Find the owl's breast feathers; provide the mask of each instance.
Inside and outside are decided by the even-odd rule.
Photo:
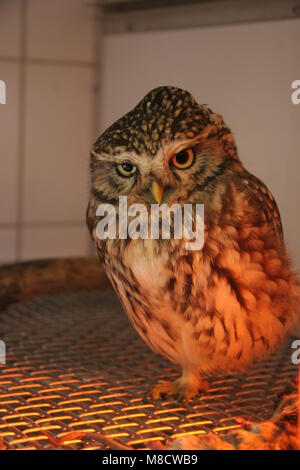
[[[220,178],[220,184],[211,195],[205,213],[205,244],[201,251],[186,251],[183,240],[96,240],[100,256],[105,265],[112,283],[120,298],[126,311],[138,332],[152,348],[185,367],[187,363],[202,370],[239,368],[256,358],[262,356],[275,347],[299,315],[299,288],[296,276],[291,267],[284,246],[280,216],[274,199],[263,183],[244,170],[231,177]],[[90,202],[89,224],[91,232],[95,234],[95,217],[92,213],[96,203]]]

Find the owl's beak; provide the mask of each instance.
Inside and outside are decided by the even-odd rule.
[[[151,192],[153,196],[155,201],[159,204],[161,203],[163,194],[163,188],[157,181],[153,181],[151,187]]]

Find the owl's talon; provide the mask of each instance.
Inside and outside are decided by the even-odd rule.
[[[147,404],[150,398],[151,398],[151,394],[152,386],[149,387],[148,386],[145,392],[144,392],[142,400],[143,402],[143,404]]]
[[[209,387],[207,381],[202,381],[199,383],[188,382],[180,378],[172,382],[166,382],[154,385],[150,390],[149,397],[155,400],[163,400],[168,399],[177,401],[179,406],[186,406],[188,402],[196,396],[200,390],[207,391]]]

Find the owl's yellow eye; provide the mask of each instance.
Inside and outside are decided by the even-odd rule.
[[[178,169],[186,169],[190,167],[194,162],[195,157],[194,150],[191,148],[187,149],[185,149],[174,155],[171,160],[173,166]]]
[[[130,177],[134,175],[136,173],[137,167],[130,162],[123,162],[123,163],[116,165],[116,169],[119,175],[123,177]]]

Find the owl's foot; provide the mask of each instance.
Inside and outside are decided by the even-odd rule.
[[[181,377],[173,382],[166,382],[159,384],[154,385],[151,389],[149,395],[152,399],[156,400],[163,399],[168,399],[175,400],[182,404],[186,404],[193,398],[201,391],[208,391],[209,387],[209,383],[198,376],[194,375],[190,375],[183,374]]]

